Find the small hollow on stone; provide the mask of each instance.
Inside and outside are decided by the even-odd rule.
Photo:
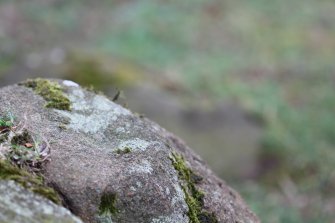
[[[33,138],[32,137],[26,129],[21,133],[23,134],[19,134],[14,136],[13,137],[11,141],[11,144],[14,145],[24,145],[26,143],[33,142]]]

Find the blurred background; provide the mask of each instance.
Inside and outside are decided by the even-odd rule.
[[[4,86],[33,77],[66,78],[102,91],[112,98],[120,88],[122,92],[119,103],[154,120],[183,139],[205,159],[215,172],[241,193],[254,212],[265,222],[314,223],[335,222],[335,86],[335,2],[331,0],[144,0],[102,0],[98,1],[82,0],[0,0],[0,85]]]

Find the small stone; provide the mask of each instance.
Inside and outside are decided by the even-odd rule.
[[[78,87],[80,86],[76,83],[70,80],[65,80],[61,83],[64,83],[62,84],[68,87]]]

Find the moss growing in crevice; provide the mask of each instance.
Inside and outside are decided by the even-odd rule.
[[[63,92],[63,88],[57,83],[46,79],[36,78],[38,79],[31,79],[26,81],[20,84],[33,89],[36,93],[44,98],[47,102],[45,106],[45,107],[49,108],[53,108],[61,110],[66,110],[70,111],[71,109],[71,103],[70,101]]]
[[[111,216],[109,215],[115,216],[118,212],[118,208],[117,210],[116,205],[117,195],[114,193],[103,193],[103,194],[101,197],[99,208],[99,213],[100,215],[104,215]]]
[[[12,180],[19,184],[25,188],[48,199],[57,204],[61,204],[61,200],[59,196],[52,188],[45,186],[43,182],[43,178],[40,176],[35,175],[10,163],[9,161],[4,160],[0,160],[0,179],[7,180]]]
[[[188,206],[188,216],[191,223],[217,223],[218,221],[214,213],[210,213],[204,210],[204,193],[196,188],[195,184],[199,183],[203,179],[197,175],[188,167],[187,167],[183,157],[177,153],[173,152],[170,158],[174,167],[177,171],[180,180],[183,181],[182,186],[183,191],[185,195],[185,200]]]
[[[117,152],[116,153],[121,155],[131,153],[132,152],[132,148],[128,147],[124,147],[126,148],[121,148],[123,149],[119,148],[115,151]]]

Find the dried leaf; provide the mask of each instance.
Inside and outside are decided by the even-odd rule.
[[[33,144],[29,143],[25,143],[25,147],[30,148],[34,147],[33,146]]]

